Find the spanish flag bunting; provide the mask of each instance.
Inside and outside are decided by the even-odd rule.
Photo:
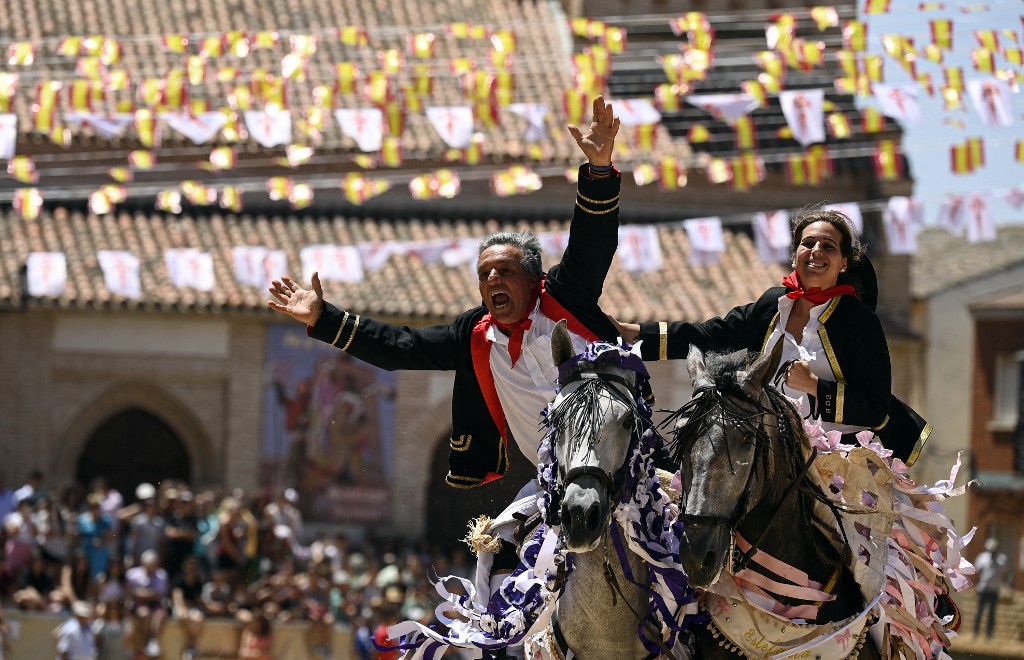
[[[1024,163],[1024,140],[1017,140],[1015,144],[1015,158],[1016,162],[1020,163]]]
[[[950,147],[951,167],[951,171],[956,174],[967,174],[973,172],[974,168],[971,159],[969,150],[967,144],[954,144]]]
[[[385,192],[391,188],[391,183],[381,179],[373,179],[364,175],[352,172],[346,175],[340,182],[339,186],[348,202],[355,205],[360,205],[373,198]]]
[[[266,186],[270,199],[274,201],[279,201],[287,198],[293,186],[292,178],[283,176],[276,176],[267,179]]]
[[[313,102],[316,107],[328,110],[333,110],[335,106],[336,94],[337,90],[336,85],[324,84],[318,84],[313,86],[312,91]]]
[[[1003,54],[1007,61],[1019,67],[1020,66],[1024,65],[1024,51],[1020,48],[1004,48]]]
[[[769,21],[765,25],[766,41],[768,49],[773,50],[788,50],[795,32],[796,23],[796,19],[794,15],[789,13],[783,13],[769,17]]]
[[[943,70],[944,74],[945,86],[956,90],[957,92],[962,93],[964,89],[963,71],[962,67],[954,66],[956,67],[947,67]]]
[[[589,20],[587,26],[588,34],[583,36],[596,39],[603,37],[607,27],[605,22],[597,20]]]
[[[75,71],[77,75],[92,80],[99,80],[103,78],[104,68],[98,57],[92,56],[79,57],[76,63],[76,67]]]
[[[700,31],[705,31],[710,29],[710,24],[704,13],[700,12],[690,12],[670,20],[670,27],[675,35],[680,37],[689,32]]]
[[[656,108],[663,112],[674,112],[679,111],[682,106],[682,95],[686,92],[680,92],[683,87],[667,83],[663,83],[656,86],[654,90],[654,101]]]
[[[232,91],[228,94],[228,99],[229,105],[233,110],[245,111],[253,109],[254,105],[254,96],[251,87],[247,86],[235,86]]]
[[[585,114],[588,109],[588,97],[578,89],[576,90],[568,90],[564,93],[563,100],[563,104],[568,123],[576,125],[582,124],[585,118]]]
[[[206,169],[213,171],[219,171],[232,169],[235,166],[237,157],[234,148],[227,146],[219,146],[212,149],[210,153]]]
[[[496,172],[492,175],[490,183],[492,191],[499,197],[503,197],[534,192],[542,187],[541,177],[526,165],[515,165],[505,170]]]
[[[243,210],[244,204],[244,188],[241,186],[226,186],[221,189],[218,202],[220,207],[235,213],[239,213]]]
[[[526,154],[529,159],[536,161],[543,161],[551,159],[550,149],[545,144],[533,142],[528,144],[526,150]]]
[[[842,49],[834,52],[834,56],[845,76],[852,77],[857,75],[858,71],[857,55],[854,51]]]
[[[864,13],[870,15],[889,13],[889,0],[864,0]]]
[[[942,64],[944,61],[944,52],[937,44],[929,44],[923,47],[923,54],[926,59],[937,64]]]
[[[390,135],[395,137],[399,137],[404,134],[405,129],[406,115],[405,107],[401,101],[391,101],[385,105],[382,109],[384,116],[384,122]]]
[[[199,54],[205,58],[218,57],[222,56],[224,52],[224,43],[222,35],[215,37],[206,37],[201,39],[199,43]]]
[[[792,129],[789,125],[785,125],[776,130],[775,135],[780,138],[785,139],[793,139],[793,133]]]
[[[945,4],[941,2],[920,2],[918,6],[919,11],[940,11],[945,9]]]
[[[570,19],[569,20],[570,28],[574,36],[587,38],[591,37],[590,30],[591,19],[584,17],[575,17]]]
[[[757,147],[757,141],[755,127],[752,119],[748,114],[738,118],[733,125],[735,133],[735,140],[736,148],[740,151],[754,149]]]
[[[710,131],[702,124],[696,123],[691,125],[688,134],[687,140],[692,144],[698,144],[707,142],[710,138]]]
[[[763,181],[765,177],[765,166],[762,158],[753,152],[746,152],[731,160],[732,175],[732,187],[738,191],[746,191]]]
[[[576,89],[584,95],[588,97],[593,97],[600,93],[605,87],[605,79],[592,71],[578,71],[574,77]]]
[[[686,82],[682,72],[683,66],[682,56],[678,54],[670,54],[668,55],[658,56],[657,59],[661,64],[666,77],[670,84],[682,84]]]
[[[954,33],[952,20],[948,19],[934,19],[929,22],[931,35],[933,44],[938,47],[945,50],[952,50]]]
[[[181,181],[179,186],[184,196],[192,205],[199,206],[210,205],[216,203],[217,199],[216,190],[198,181],[192,180]]]
[[[286,98],[286,81],[282,78],[278,78],[268,74],[268,75],[255,79],[252,84],[255,98],[260,100],[266,107],[270,108],[283,109],[287,107]]]
[[[107,199],[114,203],[120,203],[125,201],[128,196],[127,190],[124,186],[113,184],[105,184],[100,187],[99,190]]]
[[[95,215],[104,215],[108,214],[113,210],[115,202],[107,196],[104,190],[98,190],[91,193],[88,203],[90,212]]]
[[[625,28],[619,27],[609,27],[606,31],[602,42],[610,53],[622,53],[626,49],[627,43],[627,32]]]
[[[945,102],[944,105],[944,110],[954,110],[962,107],[962,91],[950,86],[945,86],[940,88],[940,92]]]
[[[380,152],[380,163],[387,167],[397,167],[401,165],[403,157],[400,141],[394,137],[385,137],[382,141],[382,146]]]
[[[481,162],[484,154],[483,145],[483,135],[479,133],[474,135],[469,146],[463,149],[448,149],[444,155],[445,162],[457,162],[469,165],[475,165]]]
[[[107,38],[103,40],[98,57],[102,64],[109,66],[116,64],[120,62],[123,50],[121,42],[114,39]]]
[[[514,53],[516,49],[516,38],[513,31],[506,29],[494,30],[489,36],[491,47],[494,51],[509,54]]]
[[[496,127],[500,125],[500,115],[498,106],[495,99],[484,99],[476,101],[473,105],[473,116],[476,122],[486,127],[491,128]]]
[[[985,166],[985,161],[984,142],[982,138],[978,137],[974,137],[966,139],[966,144],[972,168],[977,169]]]
[[[106,40],[106,37],[102,35],[89,35],[91,36],[84,37],[80,43],[80,52],[85,55],[92,56],[98,56],[102,50],[103,44]]]
[[[1000,50],[999,35],[997,31],[992,29],[987,29],[983,30],[975,30],[974,35],[980,47],[987,50],[996,52]]]
[[[164,79],[156,78],[149,78],[142,81],[138,87],[138,94],[143,104],[154,108],[158,108],[163,105],[164,90],[166,85]]]
[[[7,173],[16,180],[25,183],[33,183],[38,181],[38,174],[33,160],[28,156],[14,156],[8,160],[7,167]]]
[[[420,94],[415,88],[402,88],[401,101],[397,101],[406,112],[411,113],[420,113],[424,112],[424,95]]]
[[[491,49],[489,54],[491,66],[498,71],[508,71],[512,65],[513,59],[513,54],[493,49]]]
[[[311,205],[314,199],[314,191],[311,185],[307,184],[296,184],[291,189],[288,196],[290,207],[294,210],[300,210],[306,208]]]
[[[410,55],[416,58],[424,59],[433,57],[436,40],[436,35],[431,32],[424,33],[414,33],[407,36],[407,48]]]
[[[250,40],[246,32],[239,30],[235,30],[224,33],[224,40],[228,50],[232,55],[238,58],[244,58],[248,56],[251,46]]]
[[[218,82],[233,82],[239,77],[240,71],[237,66],[219,66],[214,69],[214,79]]]
[[[799,186],[810,185],[810,177],[808,171],[808,163],[805,155],[796,153],[790,154],[786,157],[786,178],[790,185]]]
[[[360,71],[358,65],[353,62],[341,62],[336,64],[336,68],[338,89],[341,94],[350,94],[355,93],[356,87],[356,82],[360,77]]]
[[[185,62],[188,79],[190,84],[195,85],[200,85],[205,81],[207,68],[207,60],[201,56],[193,55],[185,58]]]
[[[289,37],[290,52],[298,55],[302,57],[309,57],[315,54],[318,48],[318,36],[309,34],[294,34]]]
[[[405,58],[401,50],[395,48],[378,52],[378,61],[382,71],[386,74],[398,75],[402,72]]]
[[[186,35],[180,34],[167,34],[162,37],[161,41],[165,50],[172,53],[183,54],[186,52],[189,43],[189,39]]]
[[[469,38],[470,24],[466,22],[453,22],[446,25],[446,33],[458,39]]]
[[[637,186],[644,186],[654,182],[658,179],[658,171],[656,167],[650,163],[636,163],[633,167],[633,177],[634,181]]]
[[[710,158],[705,165],[705,171],[709,182],[715,184],[724,183],[731,180],[733,175],[730,163],[726,159],[720,158]]]
[[[175,214],[181,213],[182,209],[181,202],[182,197],[180,190],[176,189],[166,189],[158,193],[156,197],[155,208],[162,211]]]
[[[995,63],[993,51],[986,49],[972,49],[971,54],[975,70],[984,73],[994,73],[995,69]]]
[[[828,115],[826,119],[829,130],[835,139],[847,139],[852,135],[851,125],[846,115],[841,112],[833,112]]]
[[[19,77],[17,73],[10,73],[0,72],[0,112],[9,113],[12,107]]]
[[[754,99],[757,103],[759,108],[767,107],[767,90],[765,84],[759,80],[748,80],[741,83],[741,90]]]
[[[655,146],[657,133],[656,132],[657,124],[636,125],[634,135],[634,143],[637,149],[649,151],[653,150]]]
[[[276,47],[279,42],[279,34],[275,31],[259,31],[253,34],[250,45],[252,49],[267,49]]]
[[[808,71],[816,67],[824,64],[825,43],[821,41],[809,41],[800,39],[799,41],[798,63],[801,70]]]
[[[891,140],[882,140],[877,143],[875,152],[873,156],[876,174],[880,180],[889,181],[901,179],[903,172],[902,160],[896,142]]]
[[[67,57],[74,57],[80,54],[83,37],[79,36],[71,36],[62,39],[59,43],[56,52],[59,55]]]
[[[501,107],[505,107],[511,104],[514,99],[514,80],[511,71],[497,71],[494,75],[494,90],[497,104]]]
[[[347,26],[340,29],[339,34],[339,39],[342,44],[349,46],[366,46],[368,42],[367,33],[364,28],[353,26]]]
[[[385,73],[381,71],[374,71],[369,74],[364,84],[364,95],[367,100],[376,105],[381,106],[385,105],[393,99],[394,95],[392,88],[390,77]]]
[[[410,193],[415,200],[425,200],[441,198],[454,198],[460,191],[460,181],[458,176],[454,171],[447,169],[439,169],[431,173],[414,177],[409,184]]]
[[[145,146],[151,148],[155,146],[157,142],[157,125],[153,111],[146,108],[135,111],[135,124],[136,132],[140,142]]]
[[[297,122],[297,127],[302,135],[306,136],[312,140],[320,140],[326,124],[325,113],[323,108],[316,106],[307,106],[302,109],[301,117]]]
[[[605,79],[611,72],[611,55],[606,47],[598,45],[587,47],[586,52],[589,56],[591,61],[594,73]]]
[[[842,31],[846,50],[857,52],[865,52],[867,43],[867,24],[862,21],[852,20],[845,23]]]
[[[833,162],[827,147],[822,144],[816,144],[810,146],[807,150],[807,159],[813,183],[816,184],[825,179],[832,176],[833,172]]]
[[[96,81],[80,79],[73,79],[70,83],[68,94],[68,105],[71,110],[91,111],[95,103],[102,103],[105,95],[101,84]]]
[[[467,57],[458,57],[449,59],[449,66],[453,75],[460,77],[464,76],[476,69],[476,63],[474,59]]]
[[[667,156],[658,163],[658,168],[657,177],[663,190],[673,190],[685,187],[688,181],[688,172],[677,157]]]
[[[8,66],[30,66],[34,62],[35,44],[31,42],[14,42],[8,48]]]
[[[955,128],[962,129],[966,129],[966,121],[961,118],[947,117],[943,119],[943,124]]]
[[[359,167],[363,169],[373,169],[377,167],[377,162],[375,158],[367,154],[358,154],[353,157],[353,162]]]
[[[756,65],[769,74],[777,77],[782,75],[784,69],[784,65],[777,52],[771,51],[760,51],[753,54],[753,59]]]
[[[1004,38],[1011,43],[1016,44],[1020,44],[1018,32],[1010,28],[1004,28],[999,31],[1003,38]]]
[[[161,109],[177,110],[186,106],[188,102],[188,93],[187,80],[183,77],[169,75],[163,86]]]
[[[109,176],[116,181],[120,183],[125,183],[133,181],[133,171],[131,168],[124,166],[110,168],[108,171]]]
[[[283,79],[301,82],[306,80],[306,73],[307,57],[294,53],[288,53],[282,57],[281,64],[281,73]]]
[[[24,220],[33,221],[39,217],[43,201],[41,193],[36,188],[20,188],[15,191],[12,203],[14,209]]]
[[[1011,90],[1017,90],[1017,79],[1019,74],[1014,69],[1000,69],[995,72],[996,78],[1005,82],[1010,86]]]
[[[884,61],[881,55],[868,55],[863,58],[864,77],[871,82],[884,82]]]
[[[61,94],[62,82],[50,80],[39,83],[36,90],[36,102],[33,107],[34,121],[34,131],[40,133],[49,133],[58,122],[57,112]]]
[[[810,8],[810,15],[818,27],[819,31],[823,31],[829,28],[838,26],[838,14],[834,6],[814,6]]]
[[[144,150],[134,150],[128,153],[128,161],[130,166],[135,169],[142,170],[147,170],[152,168],[155,163],[155,156],[152,151]]]

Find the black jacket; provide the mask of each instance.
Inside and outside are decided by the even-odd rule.
[[[817,395],[813,399],[812,413],[827,422],[860,426],[873,430],[887,448],[909,465],[916,460],[931,431],[931,426],[908,406],[891,394],[891,367],[887,343],[880,322],[874,312],[854,296],[846,295],[834,298],[819,317],[821,325],[818,331],[837,382],[819,379]],[[741,349],[762,352],[778,321],[778,299],[788,291],[783,287],[775,287],[766,291],[757,301],[734,308],[723,317],[716,317],[702,323],[656,322],[641,324],[642,353],[645,360],[670,359],[685,359],[691,344],[705,351],[729,352]]]
[[[387,370],[455,370],[455,379],[452,404],[452,434],[450,440],[448,484],[458,488],[471,488],[504,475],[508,468],[507,428],[499,428],[489,409],[474,366],[471,342],[474,328],[487,311],[483,305],[462,313],[451,323],[421,328],[393,325],[344,311],[326,303],[315,326],[309,330],[310,336],[334,345],[365,362]],[[618,333],[598,305],[604,281],[617,248],[618,234],[618,207],[620,178],[617,174],[605,179],[589,179],[584,165],[580,172],[575,210],[570,226],[568,243],[560,263],[552,267],[544,277],[541,310],[546,315],[566,316],[578,329],[595,338],[614,342]]]

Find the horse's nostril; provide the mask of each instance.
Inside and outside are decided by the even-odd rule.
[[[702,568],[705,570],[709,570],[715,567],[716,563],[716,553],[713,551],[708,551],[702,563]]]
[[[586,518],[586,527],[589,529],[596,529],[600,524],[600,514],[598,504],[594,504],[589,507]]]

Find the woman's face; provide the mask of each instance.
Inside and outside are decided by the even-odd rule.
[[[827,221],[817,221],[806,226],[802,232],[794,259],[796,271],[804,288],[818,287],[826,289],[836,285],[839,274],[847,269],[847,260],[841,253],[842,233]]]

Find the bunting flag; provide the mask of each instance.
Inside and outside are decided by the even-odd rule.
[[[779,99],[784,115],[796,141],[805,146],[825,141],[824,117],[822,105],[824,98],[824,90],[818,89],[787,91],[780,93]]]
[[[968,243],[990,242],[997,239],[995,220],[986,196],[982,194],[970,194],[961,206],[960,212],[964,215],[964,224]]]
[[[33,297],[58,297],[64,294],[67,281],[67,263],[65,254],[61,252],[30,252],[26,261],[26,293]]]
[[[73,110],[92,111],[94,104],[102,103],[105,97],[105,93],[102,85],[98,81],[92,80],[76,79],[71,81],[68,89],[67,102],[68,107]]]
[[[269,287],[271,280],[283,273],[288,272],[288,267],[286,253],[282,250],[275,250],[260,246],[235,246],[231,249],[236,282],[243,285],[261,288]]]
[[[228,121],[228,117],[221,111],[203,112],[196,114],[186,111],[170,113],[162,113],[158,116],[169,126],[190,139],[196,144],[204,144],[214,139]]]
[[[953,39],[954,33],[952,20],[948,19],[935,19],[929,21],[930,30],[933,44],[941,49],[949,51],[953,50]]]
[[[36,46],[33,42],[14,42],[9,45],[8,50],[8,59],[7,64],[10,66],[31,66],[34,61],[34,57]]]
[[[508,106],[509,111],[525,119],[527,124],[526,130],[523,137],[527,142],[541,142],[547,139],[547,129],[545,121],[549,109],[547,104],[539,103],[513,103]]]
[[[661,123],[661,115],[649,100],[641,98],[633,98],[629,99],[614,99],[613,104],[615,112],[622,126],[637,126]]]
[[[978,137],[975,137],[966,139],[966,145],[972,169],[984,167],[985,161],[984,142],[982,138]]]
[[[759,258],[762,263],[788,263],[791,258],[791,236],[790,217],[788,211],[783,210],[754,213],[753,219],[754,239]]]
[[[366,46],[368,42],[368,36],[367,31],[363,28],[355,26],[345,26],[340,29],[338,33],[338,38],[341,43],[348,46]]]
[[[956,143],[950,146],[951,167],[951,171],[956,174],[967,174],[974,171],[974,167],[969,149],[967,144]]]
[[[300,262],[304,280],[311,280],[313,272],[318,272],[320,280],[348,283],[356,283],[364,281],[364,274],[358,248],[354,246],[340,246],[324,244],[304,246],[300,251]]]
[[[1018,67],[1024,66],[1024,49],[1014,47],[1012,48],[1004,48],[1003,54],[1007,61]]]
[[[971,51],[971,57],[976,71],[983,73],[993,74],[995,71],[995,56],[994,52],[986,49],[975,49]]]
[[[277,159],[278,164],[292,168],[298,167],[309,162],[315,153],[314,149],[306,145],[296,144],[290,144],[286,146],[286,157]]]
[[[657,124],[647,124],[634,127],[633,143],[636,149],[649,152],[654,150],[657,136]]]
[[[168,273],[168,278],[172,285],[178,288],[191,288],[207,292],[213,290],[215,283],[213,260],[212,255],[195,248],[172,248],[164,250],[164,264]]]
[[[8,160],[13,158],[16,152],[17,134],[17,115],[4,113],[6,114],[0,114],[0,160]]]
[[[870,15],[874,15],[888,13],[889,9],[889,0],[864,0],[864,13]]]
[[[841,214],[847,218],[852,226],[851,228],[856,236],[862,235],[864,230],[864,225],[863,218],[860,207],[857,203],[840,203],[836,204],[829,204],[821,206],[823,210],[835,211]]]
[[[999,35],[997,31],[993,29],[986,29],[984,30],[978,30],[974,31],[974,35],[980,47],[987,50],[995,52],[1000,51]]]
[[[829,28],[839,26],[838,13],[835,7],[829,6],[814,6],[810,8],[810,14],[817,26],[819,31],[824,31]]]
[[[751,150],[757,148],[757,142],[755,126],[753,120],[748,114],[737,119],[734,124],[735,140],[736,148],[741,151]]]
[[[246,126],[251,136],[261,145],[268,148],[283,144],[289,144],[292,140],[292,119],[289,111],[275,109],[270,106],[261,111],[245,111],[244,115]]]
[[[58,126],[57,108],[59,104],[63,85],[60,81],[45,81],[38,84],[36,90],[36,101],[33,107],[34,124],[33,128],[34,132],[49,134]]]
[[[1024,164],[1024,140],[1017,140],[1015,147],[1015,162]]]
[[[927,44],[922,50],[924,57],[930,61],[939,64],[944,64],[944,52],[937,44]]]
[[[741,83],[741,87],[742,93],[749,95],[756,101],[757,107],[762,108],[767,107],[768,103],[767,98],[768,93],[765,83],[760,80],[748,80]]]
[[[765,25],[766,42],[768,49],[784,51],[788,50],[795,34],[796,24],[796,18],[793,14],[785,13],[773,15]]]
[[[633,168],[633,175],[634,181],[637,186],[645,186],[658,180],[658,171],[656,167],[649,163],[636,163]]]
[[[37,219],[40,213],[43,201],[42,195],[37,188],[19,188],[14,193],[12,204],[15,211],[26,220],[31,221]]]
[[[380,152],[380,163],[387,167],[397,167],[401,165],[403,157],[400,141],[397,138],[389,137],[383,140]]]
[[[362,174],[350,172],[340,181],[339,185],[347,201],[352,204],[359,205],[385,192],[391,188],[391,184],[385,180],[370,178]]]
[[[903,177],[903,160],[900,156],[899,147],[894,140],[879,140],[874,151],[874,172],[882,181],[895,181]]]
[[[852,130],[850,122],[846,115],[840,112],[834,112],[827,115],[826,120],[829,130],[834,138],[838,140],[847,139],[852,135]]]
[[[111,139],[122,136],[130,125],[135,121],[135,116],[130,113],[105,114],[89,112],[74,111],[63,114],[64,121],[70,126],[81,127],[87,127],[92,130],[98,135],[107,139]]]
[[[19,75],[15,73],[0,72],[0,111],[5,113],[10,112],[13,106],[13,101],[16,91]]]
[[[673,190],[685,187],[688,181],[688,172],[678,158],[669,156],[662,159],[658,164],[658,179],[662,190]]]
[[[38,181],[38,173],[35,166],[34,160],[28,156],[14,156],[7,162],[7,173],[15,180],[25,183],[33,183]]]
[[[132,181],[134,177],[133,171],[130,167],[121,166],[110,168],[108,171],[109,176],[116,181],[120,183],[127,183]]]
[[[354,140],[361,151],[366,152],[373,152],[381,149],[383,138],[384,114],[379,108],[357,108],[355,109],[337,109],[334,113],[336,119],[344,134]]]
[[[710,131],[702,124],[697,123],[692,124],[688,132],[687,140],[693,144],[698,144],[707,142],[710,138]]]
[[[607,48],[610,53],[620,53],[624,52],[627,46],[627,32],[626,28],[620,27],[610,27],[605,30],[602,41],[603,45]]]
[[[980,117],[985,126],[992,128],[1005,127],[1014,124],[1014,119],[1010,101],[1011,88],[1006,82],[993,77],[994,78],[974,79],[967,81],[966,86],[973,107]]]
[[[962,211],[964,206],[964,197],[959,195],[951,195],[946,198],[940,203],[937,220],[937,225],[945,230],[954,236],[962,236],[965,229],[965,215]]]
[[[458,194],[460,189],[460,181],[457,173],[448,169],[439,169],[431,173],[414,177],[409,184],[409,189],[413,198],[417,200],[426,200],[440,198],[452,198]]]
[[[474,130],[472,107],[466,106],[448,106],[444,107],[428,106],[425,111],[430,122],[445,143],[454,148],[461,149],[469,146]]]
[[[718,263],[720,255],[725,249],[724,234],[720,217],[707,217],[694,219],[684,220],[683,224],[690,245],[689,262],[696,266],[712,265]]]
[[[715,184],[724,183],[731,180],[733,175],[730,163],[726,159],[720,158],[710,158],[706,161],[705,168],[705,172],[709,182]]]
[[[627,272],[653,272],[661,269],[663,262],[659,236],[657,227],[653,225],[628,225],[619,227],[618,234],[618,247],[616,254],[620,266]]]
[[[734,189],[741,192],[747,190],[763,181],[766,173],[763,158],[752,152],[744,152],[731,160],[730,165],[733,174],[732,179],[732,185]]]
[[[182,209],[181,202],[181,192],[176,189],[166,189],[157,193],[155,204],[155,208],[162,211],[175,214],[181,213]]]
[[[492,174],[490,184],[493,192],[500,197],[530,193],[540,189],[542,185],[541,178],[529,166],[516,165]]]
[[[154,166],[156,161],[153,152],[144,150],[135,150],[128,153],[128,161],[131,167],[135,169],[144,170],[150,169]]]
[[[191,204],[195,206],[202,206],[211,205],[217,202],[217,194],[215,189],[195,180],[187,180],[181,182],[179,186],[185,199]]]
[[[935,90],[931,73],[918,73],[918,84],[920,89],[929,96],[934,96]]]
[[[900,255],[917,254],[917,237],[919,232],[923,227],[923,206],[920,200],[915,197],[895,196],[890,198],[883,214],[883,220],[889,254]]]
[[[709,113],[716,119],[732,124],[739,118],[747,114],[758,107],[758,100],[746,93],[734,93],[732,94],[715,94],[687,95],[685,98],[688,103],[704,110]]]
[[[220,207],[238,214],[243,210],[244,202],[244,188],[240,186],[225,186],[221,189],[218,203]]]
[[[921,116],[921,112],[919,100],[919,87],[912,85],[898,85],[874,84],[875,97],[878,102],[880,111],[885,115],[906,122],[913,123],[918,121]]]
[[[876,133],[885,130],[885,118],[878,109],[872,106],[867,106],[862,111],[862,127],[865,133]]]
[[[200,164],[205,168],[214,171],[221,171],[231,169],[235,166],[237,159],[235,151],[231,146],[220,146],[212,149],[210,153],[208,162]]]
[[[867,26],[865,22],[856,20],[850,20],[845,23],[842,30],[845,49],[855,52],[865,52],[867,43]]]
[[[97,258],[103,277],[105,286],[110,293],[134,300],[142,299],[142,294],[140,276],[140,266],[139,259],[129,251],[98,250]]]

